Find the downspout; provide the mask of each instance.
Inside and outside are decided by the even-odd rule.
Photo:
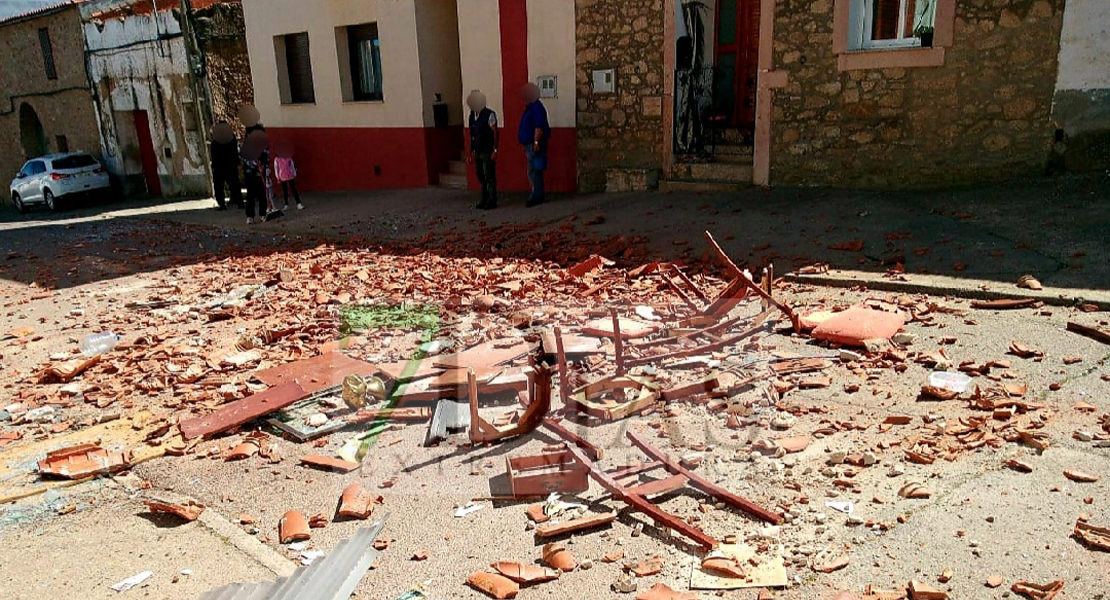
[[[211,128],[211,101],[207,84],[206,69],[203,53],[200,51],[192,24],[192,16],[193,12],[191,0],[181,0],[183,41],[185,46],[189,68],[189,78],[193,93],[193,101],[200,138],[200,152],[206,176],[206,189],[210,197],[214,195],[213,178],[207,135]]]

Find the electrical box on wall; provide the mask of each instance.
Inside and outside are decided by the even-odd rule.
[[[615,93],[615,69],[607,69],[603,70],[597,70],[593,71],[593,92],[599,94],[610,94]]]
[[[541,98],[557,98],[557,76],[553,75],[545,75],[537,78],[537,85],[540,90]]]

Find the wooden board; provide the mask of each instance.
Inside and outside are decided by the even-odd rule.
[[[179,427],[185,439],[193,439],[222,432],[252,420],[280,410],[309,395],[297,383],[289,382],[243,399],[227,404],[210,414],[180,422]]]
[[[370,376],[378,372],[378,368],[371,364],[340,353],[327,353],[309,359],[290,362],[276,367],[255,372],[253,377],[273,388],[288,382],[296,383],[307,394],[312,394],[321,390],[340,385],[348,375]]]

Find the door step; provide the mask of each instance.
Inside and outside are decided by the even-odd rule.
[[[753,177],[753,168],[750,160],[746,163],[736,162],[692,163],[677,163],[672,170],[672,177],[676,179],[683,179],[717,181],[732,182],[740,184],[750,184]]]
[[[659,191],[666,192],[706,193],[739,191],[751,186],[751,183],[740,183],[729,181],[720,181],[697,179],[668,179],[659,182]]]
[[[468,178],[466,174],[448,173],[442,173],[439,177],[439,187],[443,188],[464,190],[468,189]]]

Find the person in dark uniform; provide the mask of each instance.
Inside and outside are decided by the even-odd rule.
[[[497,189],[496,162],[500,137],[497,114],[487,106],[487,97],[478,90],[473,90],[467,100],[467,104],[470,109],[469,122],[469,146],[468,161],[474,164],[478,180],[481,185],[481,200],[476,208],[485,210],[497,208]]]
[[[536,206],[545,202],[545,172],[548,168],[548,147],[551,136],[551,129],[546,108],[540,100],[541,94],[540,89],[535,83],[528,83],[521,90],[521,95],[526,105],[518,130],[518,141],[523,147],[528,165],[528,177],[531,187],[531,193],[526,206],[530,207]]]
[[[232,203],[241,208],[243,207],[242,193],[239,175],[240,161],[240,154],[238,141],[231,127],[227,122],[221,121],[213,126],[211,133],[210,151],[215,197],[219,210],[226,210],[225,195],[225,185],[228,189]]]

